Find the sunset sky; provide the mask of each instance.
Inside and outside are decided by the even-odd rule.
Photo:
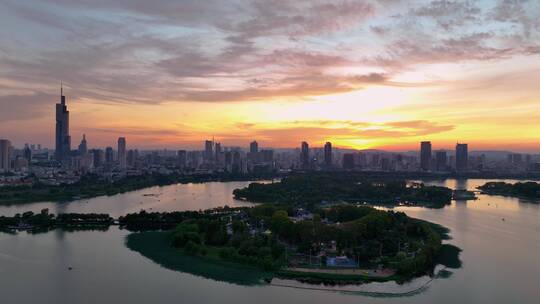
[[[84,132],[91,147],[114,145],[118,136],[127,137],[129,147],[148,148],[202,148],[201,140],[214,136],[226,146],[245,145],[254,138],[264,147],[297,147],[303,139],[317,147],[327,140],[340,147],[400,150],[416,149],[420,140],[431,140],[435,148],[452,148],[457,141],[469,143],[472,150],[489,149],[524,151],[540,151],[540,0],[451,1],[404,1],[396,0],[350,1],[206,0],[202,1],[160,0],[1,0],[0,5],[0,138],[8,138],[18,147],[27,142],[54,147],[54,105],[59,99],[60,81],[64,83],[70,114],[72,146],[77,146]]]

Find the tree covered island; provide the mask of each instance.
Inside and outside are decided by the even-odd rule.
[[[358,203],[365,203],[389,206],[405,205],[441,208],[450,203],[452,198],[452,190],[446,187],[428,186],[421,183],[411,183],[404,180],[397,180],[388,178],[375,180],[367,178],[357,173],[316,173],[296,174],[285,177],[280,182],[270,183],[251,183],[248,187],[234,190],[235,198],[256,202],[267,203],[280,203],[302,205],[309,209],[313,209],[320,205],[337,202]]]
[[[249,208],[224,208],[195,212],[191,211],[176,213],[175,218],[183,220],[173,229],[168,231],[135,233],[128,236],[127,246],[161,264],[175,269],[222,280],[223,274],[209,272],[209,265],[222,265],[229,263],[232,269],[248,266],[265,273],[267,277],[278,276],[312,282],[349,283],[354,282],[403,280],[431,272],[441,256],[451,252],[455,261],[460,249],[441,243],[447,236],[447,230],[440,226],[412,218],[400,212],[378,210],[368,206],[337,205],[322,209],[314,213],[302,209],[284,205],[264,204]],[[170,214],[141,212],[121,218],[120,223],[130,229],[147,230],[156,228],[160,218],[172,219]],[[185,262],[186,256],[197,261]],[[194,270],[194,262],[202,265]]]
[[[518,182],[513,184],[504,182],[488,182],[483,185],[478,187],[483,193],[491,195],[499,195],[517,197],[536,200],[540,199],[540,183],[532,182]]]
[[[0,231],[4,232],[29,231],[34,233],[39,232],[44,232],[59,228],[66,230],[107,230],[114,222],[113,218],[106,214],[101,214],[89,213],[85,214],[75,213],[64,213],[56,215],[49,213],[49,209],[44,209],[39,213],[35,213],[31,211],[26,212],[12,216],[0,216]]]

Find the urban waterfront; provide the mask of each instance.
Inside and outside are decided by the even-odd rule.
[[[462,268],[449,270],[453,273],[447,278],[437,278],[416,293],[399,296],[363,293],[349,293],[303,289],[265,285],[250,287],[215,281],[167,269],[125,247],[125,237],[130,233],[112,226],[107,232],[91,231],[67,232],[60,230],[32,235],[24,232],[13,235],[0,233],[0,269],[3,298],[6,303],[64,303],[126,302],[137,303],[181,301],[192,303],[241,303],[257,299],[262,303],[286,302],[321,303],[336,301],[343,303],[426,303],[441,302],[508,303],[512,302],[535,303],[540,295],[537,285],[540,271],[540,204],[499,196],[488,196],[480,194],[478,200],[463,202],[459,201],[441,209],[430,209],[419,207],[405,207],[395,208],[411,216],[435,222],[451,229],[451,243],[461,248]],[[249,182],[228,182],[222,183],[191,184],[149,188],[113,196],[66,203],[40,203],[0,207],[0,214],[12,214],[29,210],[36,211],[48,207],[52,212],[107,212],[114,217],[143,209],[155,211],[193,210],[210,208],[224,205],[243,206],[250,204],[232,199],[232,189],[245,186]],[[401,290],[405,292],[424,282],[425,278],[421,278],[398,287],[395,283],[374,283],[361,286],[358,290],[397,293]],[[488,180],[448,180],[425,182],[429,184],[472,190]],[[28,286],[39,286],[29,293]]]

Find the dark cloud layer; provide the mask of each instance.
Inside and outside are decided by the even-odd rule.
[[[0,3],[0,43],[0,85],[11,89],[0,98],[2,105],[12,104],[23,112],[43,115],[38,105],[51,102],[54,88],[62,79],[67,85],[71,99],[115,103],[149,103],[198,101],[215,102],[285,99],[290,100],[306,100],[313,96],[359,90],[371,85],[407,85],[391,82],[394,76],[416,64],[493,60],[519,55],[535,55],[539,53],[540,6],[537,1],[520,1],[500,0],[489,6],[470,0],[455,0],[415,1],[414,5],[407,1],[328,1],[232,0],[226,2],[215,0],[201,1],[91,0],[74,1],[62,0],[24,1],[7,0]],[[361,47],[368,42],[375,44],[374,50]]]

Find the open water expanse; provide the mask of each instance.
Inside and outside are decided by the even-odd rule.
[[[425,277],[400,286],[394,283],[375,283],[349,289],[362,292],[340,292],[264,285],[258,286],[243,286],[204,278],[164,268],[125,246],[125,237],[130,233],[115,226],[104,232],[94,231],[68,232],[59,230],[34,235],[23,232],[15,235],[0,233],[0,287],[1,303],[252,303],[469,303],[540,303],[540,204],[507,197],[479,195],[479,199],[474,201],[458,201],[442,209],[431,209],[412,207],[395,208],[411,216],[434,222],[450,228],[453,239],[449,242],[461,248],[462,269],[452,269],[450,277],[434,279],[423,288],[413,293],[398,296],[389,294],[407,292],[430,281]],[[232,191],[236,188],[246,186],[249,182],[212,183],[177,185],[150,188],[109,197],[101,197],[65,203],[48,202],[11,206],[0,206],[0,215],[11,215],[29,210],[37,212],[46,207],[53,213],[77,212],[84,213],[108,213],[115,217],[143,209],[153,211],[197,210],[226,205],[243,206],[250,204],[232,199]],[[426,182],[461,189],[472,189],[488,180],[451,180]]]

